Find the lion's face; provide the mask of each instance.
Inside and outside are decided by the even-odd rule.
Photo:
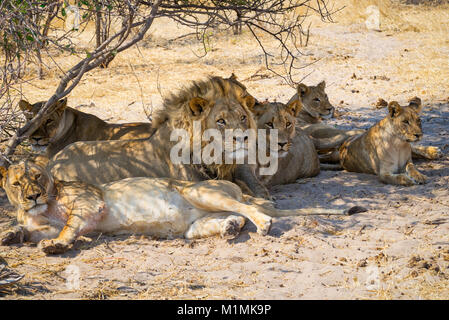
[[[216,79],[215,85],[220,86],[219,90],[213,92],[226,92],[226,94],[204,95],[201,97],[194,97],[189,100],[188,106],[193,128],[195,120],[201,122],[201,136],[206,130],[218,132],[221,141],[215,141],[216,136],[214,135],[213,141],[221,144],[224,158],[222,160],[228,161],[231,160],[237,161],[243,159],[247,156],[249,147],[248,140],[249,129],[255,130],[256,126],[250,110],[254,108],[255,100],[236,79]],[[203,141],[203,147],[208,144],[207,141]]]
[[[302,83],[298,85],[298,94],[303,104],[303,109],[308,113],[314,118],[324,117],[333,115],[334,108],[329,101],[327,94],[325,92],[325,82],[323,81],[315,86],[308,86]]]
[[[390,102],[388,106],[389,114],[389,118],[391,122],[394,132],[400,139],[404,141],[411,142],[419,141],[423,135],[422,131],[421,122],[419,115],[422,107],[421,100],[415,96],[410,102],[409,106],[401,106],[395,101]]]
[[[243,99],[238,99],[234,97],[225,97],[214,101],[214,105],[211,109],[209,114],[204,123],[205,125],[205,129],[216,129],[221,133],[222,143],[226,157],[237,160],[237,158],[247,156],[248,148],[248,137],[246,136],[236,134],[232,139],[226,139],[226,132],[244,132],[249,129],[255,129],[251,116],[246,108],[248,101],[252,108],[253,103],[252,98],[249,96]]]
[[[48,119],[34,132],[30,135],[29,140],[31,144],[33,150],[37,152],[44,152],[52,139],[57,135],[59,127],[63,118],[64,112],[67,106],[67,99],[63,99],[57,102],[58,105],[56,111],[52,113]],[[44,105],[45,101],[35,103],[31,104],[24,100],[19,101],[19,107],[23,112],[27,120],[28,121],[32,119],[40,110]]]
[[[295,125],[296,117],[302,107],[300,100],[296,100],[287,105],[279,102],[257,104],[254,111],[258,129],[266,129],[267,144],[271,150],[270,137],[270,131],[276,129],[278,136],[278,143],[276,147],[278,149],[272,151],[278,151],[278,157],[282,157],[286,156],[291,146],[293,137],[295,136]]]
[[[11,204],[32,214],[38,214],[47,209],[48,194],[53,183],[51,178],[42,167],[30,161],[26,160],[12,165],[7,169],[0,167],[0,172],[1,184],[6,193]]]

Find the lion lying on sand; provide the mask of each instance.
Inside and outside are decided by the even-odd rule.
[[[166,177],[191,181],[199,181],[216,178],[232,181],[236,163],[214,163],[207,164],[202,161],[197,164],[192,162],[194,155],[193,149],[194,133],[202,144],[198,148],[204,149],[207,145],[201,138],[206,130],[215,129],[221,133],[223,149],[220,154],[223,159],[227,158],[236,159],[240,151],[248,152],[248,143],[238,144],[236,140],[227,141],[225,131],[256,129],[255,123],[249,110],[254,106],[255,100],[246,90],[244,86],[231,79],[226,79],[219,77],[210,77],[202,81],[193,82],[190,86],[179,91],[164,100],[163,107],[159,110],[155,110],[152,123],[155,133],[148,139],[124,141],[100,141],[76,142],[66,147],[54,156],[49,163],[49,168],[53,176],[60,181],[81,181],[97,185],[132,177],[151,177],[155,178]],[[181,129],[189,135],[184,143],[189,162],[173,163],[172,158],[172,151],[180,142],[169,139],[176,129]],[[239,150],[226,151],[232,149],[225,147],[231,144],[235,147],[239,145]],[[194,131],[195,124],[200,124],[200,130]]]
[[[322,123],[321,119],[332,117],[335,109],[331,104],[325,91],[326,83],[323,81],[315,86],[308,86],[302,83],[298,85],[296,93],[291,98],[287,104],[300,98],[303,104],[303,108],[297,117],[297,125],[307,134],[314,138],[314,141],[320,141],[321,145],[314,143],[319,154],[320,162],[325,163],[339,163],[338,147],[345,141],[351,137],[366,132],[362,129],[346,130],[338,129]],[[431,146],[411,145],[412,151],[412,157],[415,159],[423,159],[432,160],[440,158],[442,154],[441,150],[437,147]],[[332,144],[337,145],[337,148],[327,148],[324,143],[327,139],[327,145]]]
[[[0,166],[1,184],[5,190],[9,200],[17,209],[17,219],[20,225],[5,232],[0,238],[1,244],[5,245],[24,240],[39,243],[39,247],[48,254],[61,253],[67,251],[79,236],[93,232],[119,234],[146,234],[164,238],[171,237],[184,237],[189,239],[220,235],[224,237],[236,236],[244,225],[246,217],[256,225],[258,233],[266,235],[271,227],[271,217],[298,215],[330,214],[343,215],[364,211],[363,207],[354,207],[348,210],[314,209],[279,210],[272,207],[257,205],[262,200],[243,195],[241,189],[232,182],[221,180],[208,180],[200,182],[183,181],[167,178],[130,178],[102,185],[97,187],[83,182],[60,182],[55,180],[39,165],[29,160],[10,166],[7,170]]]
[[[276,152],[278,164],[277,169],[273,174],[261,175],[257,175],[258,180],[262,182],[265,186],[270,186],[282,184],[293,183],[299,178],[312,177],[318,175],[320,171],[320,165],[317,153],[312,139],[299,128],[295,128],[296,118],[302,107],[302,102],[298,99],[286,104],[278,102],[271,102],[257,103],[253,110],[253,112],[258,129],[266,131],[266,143],[269,147],[270,152]],[[256,171],[248,165],[242,165],[237,168],[236,173],[236,177],[240,180],[245,181],[250,190],[254,190],[259,184],[251,182],[251,170],[258,172],[261,165],[259,163]],[[270,131],[277,130],[277,144],[273,151],[270,142]]]
[[[407,186],[426,183],[427,177],[416,170],[412,161],[412,151],[410,143],[421,140],[422,134],[421,121],[418,114],[421,110],[422,106],[420,99],[416,97],[410,101],[409,106],[401,106],[395,101],[388,103],[388,115],[363,134],[359,136],[354,136],[344,143],[340,148],[340,162],[342,167],[349,171],[364,173],[374,174],[378,175],[380,180],[385,183]]]
[[[141,122],[117,124],[106,122],[92,114],[85,113],[67,106],[67,97],[57,102],[58,107],[40,127],[30,135],[29,139],[34,150],[40,152],[44,152],[46,156],[51,157],[68,145],[78,141],[120,140],[127,140],[148,138],[151,134],[151,124]],[[23,112],[27,120],[31,120],[40,110],[45,102],[39,102],[32,104],[22,99],[18,105]]]

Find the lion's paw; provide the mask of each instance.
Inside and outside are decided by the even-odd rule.
[[[221,237],[226,238],[234,238],[239,235],[239,234],[245,223],[245,218],[240,216],[233,216],[227,218],[222,226],[220,234],[221,234]]]
[[[268,234],[270,230],[272,222],[272,218],[268,216],[264,215],[265,216],[259,219],[257,226],[257,233],[264,236]]]
[[[43,240],[40,242],[38,247],[45,253],[48,254],[60,254],[65,252],[70,248],[67,244],[59,242],[58,241],[54,239],[49,239],[51,240]]]
[[[427,148],[428,152],[428,156],[429,160],[433,160],[441,158],[443,155],[443,154],[442,150],[438,147],[431,146]]]
[[[22,243],[24,240],[25,233],[23,228],[20,226],[16,226],[14,227],[9,229],[0,235],[0,244],[4,246],[7,245],[19,243]]]
[[[418,173],[413,176],[414,182],[415,180],[417,184],[426,184],[428,179],[424,174]]]

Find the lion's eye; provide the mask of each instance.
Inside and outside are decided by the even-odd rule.
[[[409,121],[408,120],[404,120],[403,123],[407,125],[409,124]]]
[[[272,122],[268,122],[267,124],[266,122],[266,126],[271,127],[269,128],[273,128],[273,123]]]
[[[223,119],[220,119],[216,121],[217,123],[217,124],[221,125],[225,125],[226,123],[227,122]]]
[[[287,128],[291,127],[292,124],[289,122],[287,122],[286,125]]]
[[[36,174],[35,176],[35,180],[37,180],[41,178],[41,174]]]
[[[16,186],[20,186],[20,182],[18,181],[15,182],[11,185]]]
[[[242,122],[246,121],[247,118],[244,114],[243,116],[242,114],[241,119]]]
[[[318,98],[314,98],[313,101],[318,102],[320,102],[320,99]]]

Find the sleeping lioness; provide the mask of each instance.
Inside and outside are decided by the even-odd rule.
[[[422,135],[421,121],[418,114],[421,110],[422,106],[420,98],[415,98],[410,101],[409,106],[401,106],[395,101],[388,103],[388,115],[364,133],[359,136],[355,136],[346,141],[340,148],[340,162],[343,168],[349,171],[373,174],[378,175],[380,180],[385,183],[408,186],[418,184],[426,183],[427,177],[416,170],[412,162],[411,143],[420,140]]]
[[[33,150],[40,152],[44,152],[46,156],[51,157],[68,145],[77,141],[119,140],[127,140],[148,138],[151,134],[151,124],[142,122],[117,124],[107,123],[94,115],[82,112],[73,108],[67,107],[67,97],[57,102],[58,106],[54,113],[34,132],[29,137]],[[32,119],[41,109],[45,102],[39,102],[31,104],[24,100],[20,100],[19,106],[28,120]]]
[[[257,205],[262,200],[243,195],[241,189],[234,183],[222,180],[209,180],[198,182],[184,181],[167,178],[129,178],[106,184],[97,187],[83,182],[60,182],[55,180],[38,164],[28,160],[12,165],[7,169],[0,167],[0,180],[9,200],[17,209],[17,218],[19,225],[7,231],[0,236],[0,244],[4,245],[24,241],[39,242],[39,246],[45,253],[60,253],[66,251],[79,236],[93,232],[117,234],[145,234],[165,238],[170,237],[200,238],[214,235],[229,236],[236,236],[245,223],[245,217],[252,221],[257,227],[258,234],[266,235],[271,227],[271,217],[278,216],[326,214],[342,215],[365,211],[362,207],[354,207],[348,210],[316,209],[279,210],[272,207]]]

